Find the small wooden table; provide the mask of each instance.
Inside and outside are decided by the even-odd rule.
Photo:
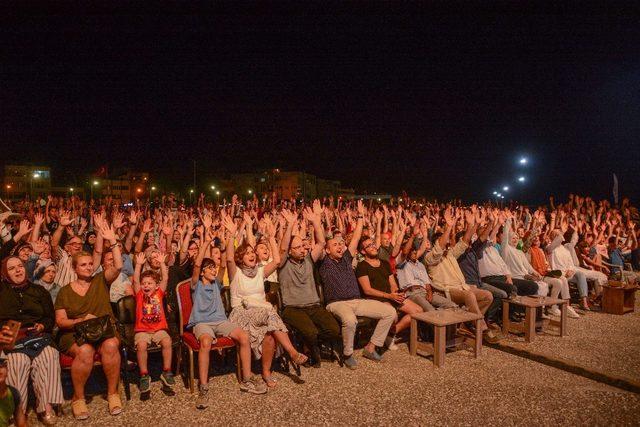
[[[446,310],[440,310],[411,314],[411,323],[409,349],[412,356],[417,355],[418,350],[434,356],[433,362],[436,367],[440,367],[444,365],[444,360],[446,349],[446,326],[453,325],[466,322],[475,322],[476,332],[474,350],[474,356],[477,357],[481,354],[482,342],[482,334],[480,331],[479,324],[483,317],[482,315],[468,312],[458,309],[448,309]],[[424,322],[434,326],[434,344],[418,342],[418,321]]]
[[[503,299],[503,334],[506,336],[510,331],[515,329],[520,332],[524,329],[525,337],[525,341],[529,342],[533,341],[536,335],[536,309],[540,307],[559,305],[561,310],[560,329],[560,337],[565,336],[567,327],[566,323],[567,315],[567,300],[557,299],[548,297],[530,296],[518,296],[513,299]],[[524,328],[523,329],[521,323],[511,323],[509,316],[509,305],[511,304],[526,307]]]
[[[604,285],[603,288],[602,305],[602,309],[605,313],[622,315],[626,313],[633,312],[635,308],[635,291],[639,289],[639,287],[634,285],[630,286],[618,286]]]

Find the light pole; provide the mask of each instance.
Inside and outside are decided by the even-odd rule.
[[[94,190],[94,186],[98,186],[99,185],[99,181],[95,180],[91,183],[90,189],[90,193],[92,201],[93,200],[94,194],[93,195]]]
[[[193,203],[193,199],[194,189],[190,189],[189,194],[190,192],[190,203]],[[195,160],[194,163],[195,165]]]
[[[36,172],[37,173],[33,173],[30,178],[30,199],[33,199],[33,181],[34,179],[38,179],[40,176],[40,174]]]
[[[217,204],[219,205],[220,192],[221,191],[217,190],[215,191]]]

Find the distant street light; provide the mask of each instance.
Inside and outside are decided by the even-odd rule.
[[[525,178],[524,176],[520,176],[518,179],[519,182],[525,182]]]
[[[215,190],[216,186],[215,188],[215,185],[211,185],[211,190]]]
[[[98,184],[99,186],[99,182],[97,181],[93,181],[93,185],[97,186]]]
[[[218,197],[220,195],[220,191],[216,191],[215,193]]]
[[[522,157],[519,161],[519,163],[523,165],[527,164],[528,160],[526,157]]]
[[[504,190],[505,192],[509,190],[509,187],[508,186],[504,186],[503,188],[503,192]]]
[[[497,191],[493,191],[493,195],[497,195],[498,194]]]
[[[155,185],[154,187],[153,185],[151,188],[152,191],[155,191],[156,189]]]
[[[74,190],[74,188],[72,187],[70,187],[69,190],[72,194]]]
[[[249,193],[251,195],[253,192],[253,190],[249,189],[248,191],[248,195]]]

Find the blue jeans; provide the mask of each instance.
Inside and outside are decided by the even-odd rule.
[[[503,290],[489,284],[481,282],[478,288],[491,292],[493,296],[493,301],[485,314],[485,317],[488,321],[496,323],[499,319],[498,314],[501,309],[502,305],[502,299],[506,298],[508,297],[507,293]]]

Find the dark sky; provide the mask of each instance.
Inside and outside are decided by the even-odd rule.
[[[522,173],[528,180],[524,189],[529,200],[540,200],[551,193],[561,197],[574,190],[610,198],[612,172],[617,173],[622,191],[638,201],[640,194],[640,21],[632,13],[560,14],[541,11],[475,11],[465,16],[425,9],[399,10],[376,5],[368,10],[354,7],[335,10],[319,7],[294,12],[253,10],[245,15],[228,11],[183,11],[181,16],[119,15],[15,17],[1,27],[3,51],[0,75],[0,145],[10,161],[50,163],[54,168],[54,177],[86,173],[107,162],[113,168],[127,166],[151,171],[153,175],[185,188],[191,180],[191,157],[199,159],[199,180],[204,183],[217,174],[266,167],[305,170],[366,191],[406,191],[431,196],[482,199],[504,183],[516,187],[518,157],[526,154],[532,161]]]

